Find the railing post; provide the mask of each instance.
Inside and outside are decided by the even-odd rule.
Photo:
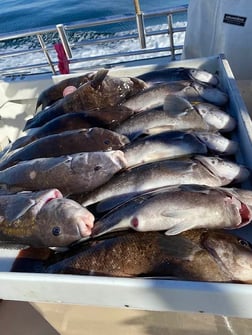
[[[140,8],[139,2],[138,0],[134,0],[135,9],[136,17],[137,26],[139,38],[141,49],[146,48],[145,27],[144,26],[144,17],[143,13]]]
[[[69,42],[68,41],[65,31],[64,26],[63,24],[60,24],[56,25],[57,30],[61,41],[63,46],[68,59],[71,59],[72,57],[72,53]]]
[[[38,37],[39,42],[44,53],[49,65],[50,65],[52,71],[55,76],[56,72],[54,66],[47,49],[42,37],[40,34],[37,34],[37,39]]]
[[[174,46],[173,29],[173,21],[172,14],[168,14],[168,32],[170,41],[171,55],[171,59],[174,60],[175,60],[175,51]]]

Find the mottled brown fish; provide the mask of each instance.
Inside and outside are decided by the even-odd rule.
[[[66,131],[61,133],[48,136],[39,139],[21,148],[11,152],[8,154],[3,156],[0,162],[0,170],[7,168],[21,161],[29,160],[37,158],[56,157],[81,152],[102,151],[117,150],[121,148],[129,142],[128,138],[115,132],[102,128],[94,127],[94,128],[74,130],[72,131]]]
[[[124,101],[127,96],[140,91],[145,87],[145,83],[140,80],[131,78],[123,79],[115,77],[107,76],[108,70],[99,70],[91,80],[82,85],[72,93],[67,95],[62,99],[58,101],[50,107],[36,114],[32,119],[28,120],[25,126],[25,130],[32,128],[41,126],[47,122],[58,116],[66,113],[81,112],[85,112],[101,121],[102,121],[109,125],[124,120],[134,113],[129,109],[123,106],[119,105],[121,101]]]
[[[117,172],[126,166],[126,162],[122,151],[117,150],[113,151],[84,152],[66,156],[43,158],[39,158],[21,162],[0,172],[0,187],[13,191],[32,190],[30,191],[52,188],[57,188],[65,195],[73,194],[92,191],[99,186],[105,183]]]
[[[59,246],[63,247],[68,245],[90,235],[94,220],[94,216],[86,209],[74,201],[63,197],[60,191],[56,189],[49,189],[49,190],[34,192],[22,192],[11,194],[0,193],[0,242],[7,245],[12,244],[33,246],[36,247],[54,247]]]
[[[53,104],[53,103],[62,98],[63,98],[63,92],[66,87],[70,86],[74,86],[77,88],[92,79],[94,75],[94,71],[83,75],[64,79],[58,83],[53,85],[46,89],[41,92],[38,98],[37,102],[36,109],[38,109],[38,107],[42,105],[42,109]]]
[[[252,279],[252,250],[251,245],[248,241],[222,231],[192,230],[175,236],[166,236],[159,232],[151,232],[143,233],[129,232],[122,234],[109,235],[100,240],[92,240],[76,246],[65,252],[57,253],[48,249],[38,250],[30,249],[21,251],[12,268],[13,272],[40,272],[85,275],[96,275],[126,277],[152,276],[159,277],[168,277],[172,279],[223,282],[230,282],[251,283]]]

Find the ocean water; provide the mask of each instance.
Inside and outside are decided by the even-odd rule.
[[[134,15],[135,11],[134,0],[96,0],[88,1],[70,0],[66,1],[58,0],[35,0],[31,1],[23,0],[1,0],[0,25],[0,56],[18,49],[27,50],[39,47],[39,43],[36,36],[8,41],[1,41],[1,36],[17,31],[37,29],[43,27],[55,27],[56,24],[70,24],[77,21],[82,21],[88,19],[97,19],[109,16],[129,14]],[[97,37],[111,37],[111,35],[130,34],[136,33],[136,23],[125,22],[120,24],[120,33],[117,27],[109,25],[68,33],[68,38],[71,45],[86,39],[94,39]],[[81,58],[99,54],[105,55],[115,51],[122,52],[129,50],[135,50],[139,49],[139,42],[133,39],[117,42],[119,43],[106,43],[96,47],[87,45],[86,49],[74,49],[74,58]],[[145,13],[162,9],[188,4],[189,0],[139,0],[141,10]],[[33,63],[42,62],[46,61],[42,53],[35,56],[30,55],[8,58],[4,57],[0,57],[0,69],[3,69],[18,65],[21,66],[28,62]],[[167,29],[167,21],[164,16],[163,21],[159,19],[145,20],[145,26],[147,31],[162,29]],[[163,47],[167,46],[168,38],[166,39],[161,36],[149,37],[147,41],[147,48]],[[182,14],[176,16],[174,23],[175,26],[186,26],[186,16]],[[53,44],[58,42],[58,34],[48,34],[48,36],[43,36],[45,43],[49,41]],[[184,37],[184,34],[176,34],[174,42],[180,44]],[[58,58],[56,53],[52,50],[50,55],[53,61]]]
[[[69,0],[65,1],[59,0],[34,0],[30,1],[24,0],[1,0],[0,25],[0,34],[21,30],[25,30],[45,26],[55,25],[59,23],[68,23],[80,20],[99,18],[106,16],[126,14],[134,14],[134,0],[90,0],[92,1],[84,0]],[[169,7],[175,7],[180,5],[187,4],[189,0],[140,0],[140,7],[143,12],[162,9]]]

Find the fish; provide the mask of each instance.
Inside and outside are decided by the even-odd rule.
[[[92,72],[79,76],[73,77],[62,80],[58,83],[53,85],[46,89],[41,92],[38,97],[36,107],[36,111],[42,104],[42,109],[53,104],[55,102],[63,97],[63,92],[65,88],[69,86],[73,86],[77,88],[89,81],[94,77],[94,72]]]
[[[136,77],[149,84],[153,84],[162,82],[166,82],[182,80],[193,80],[202,84],[208,84],[213,86],[217,86],[219,84],[219,80],[218,76],[207,71],[195,68],[177,67],[173,68],[164,68],[148,72]]]
[[[206,232],[201,238],[204,249],[207,250],[216,261],[219,266],[233,282],[252,283],[251,272],[251,255],[252,247],[251,243],[247,240],[238,236],[233,235],[229,234],[225,234],[219,231],[214,231],[212,232]]]
[[[237,123],[235,119],[230,115],[217,106],[216,105],[205,102],[194,102],[192,105],[198,112],[202,117],[208,125],[213,127],[217,130],[221,132],[230,132],[234,130],[236,126]]]
[[[137,195],[120,205],[116,207],[95,221],[92,233],[93,237],[107,233],[111,231],[133,229],[137,231],[164,231],[168,235],[175,235],[187,230],[200,228],[215,229],[235,229],[240,228],[246,225],[251,221],[252,215],[252,208],[247,204],[227,190],[219,187],[212,188],[204,185],[184,185],[179,185],[164,187]]]
[[[94,117],[90,116],[83,112],[78,112],[74,113],[64,114],[57,117],[46,123],[42,126],[37,128],[33,128],[31,133],[29,133],[25,136],[20,137],[14,141],[9,149],[12,151],[24,146],[40,138],[55,134],[62,133],[63,131],[74,130],[84,128],[91,128],[95,127],[106,128],[105,124]]]
[[[59,189],[49,189],[42,191],[34,192],[0,193],[0,238],[1,244],[13,244],[37,247],[64,247],[78,240],[90,235],[94,222],[94,217],[92,213],[76,202],[70,199],[64,198]]]
[[[58,252],[48,249],[39,249],[30,248],[21,251],[13,264],[11,271],[16,272],[58,273],[63,274],[126,277],[168,278],[175,280],[181,280],[215,282],[251,283],[252,277],[251,263],[252,259],[252,248],[250,242],[246,240],[222,230],[195,229],[173,236],[167,236],[159,232],[126,232],[107,235],[102,238],[81,243],[66,251]]]
[[[218,86],[219,82],[218,76],[207,71],[195,68],[176,67],[174,68],[165,68],[153,71],[150,71],[136,77],[140,79],[149,84],[154,84],[164,82],[183,80],[194,80],[202,84],[208,84],[214,86]]]
[[[209,150],[213,152],[217,153],[221,155],[234,155],[237,151],[239,147],[238,143],[237,142],[226,137],[222,135],[218,132],[209,132],[199,131],[193,133],[204,143],[205,143]]]
[[[236,163],[216,157],[202,156],[200,155],[190,159],[182,159],[164,160],[145,164],[129,169],[123,170],[114,175],[108,182],[93,190],[79,197],[77,201],[81,203],[83,206],[87,207],[96,203],[95,212],[101,213],[110,210],[115,207],[130,199],[133,194],[140,193],[153,189],[166,186],[185,184],[196,184],[210,186],[214,187],[227,185],[233,182],[241,182],[247,179],[250,174],[249,170],[245,167]]]
[[[126,163],[123,152],[118,150],[103,152],[104,151],[91,152],[85,152],[64,156],[44,158],[39,158],[26,161],[21,161],[17,164],[1,171],[0,172],[0,187],[17,192],[25,190],[36,191],[51,188],[58,188],[63,195],[73,194],[91,191],[107,182],[114,174],[125,167]]]
[[[80,152],[105,151],[116,150],[121,148],[126,144],[130,142],[127,137],[106,129],[97,127],[87,129],[82,129],[70,131],[66,131],[59,134],[50,135],[39,139],[21,148],[11,152],[0,160],[0,170],[3,170],[19,162],[39,158],[56,157],[64,155],[68,155]]]
[[[127,136],[131,141],[144,134],[151,135],[161,131],[172,130],[204,130],[208,131],[213,130],[217,130],[218,128],[209,125],[196,110],[189,101],[184,98],[174,95],[168,95],[165,99],[163,108],[152,109],[133,115],[118,126],[114,130],[119,133]]]
[[[227,104],[229,100],[228,94],[222,90],[216,87],[212,87],[211,85],[203,85],[199,83],[196,82],[192,85],[194,89],[202,99],[208,102],[216,105],[221,107],[227,105]]]
[[[141,112],[158,107],[163,105],[166,97],[171,94],[180,96],[185,98],[191,101],[198,101],[198,99],[202,99],[219,106],[223,106],[227,104],[228,100],[228,96],[226,93],[215,87],[202,85],[191,81],[174,81],[172,82],[156,84],[128,98],[122,105],[138,113]]]
[[[235,153],[238,148],[237,142],[228,139],[218,133],[211,132],[189,131],[165,131],[163,132],[138,138],[130,143],[126,144],[121,150],[124,152],[128,168],[138,165],[162,159],[172,159],[182,157],[187,155],[202,154],[206,154],[211,152],[215,154],[230,155]]]
[[[118,103],[122,101],[129,95],[140,91],[145,87],[145,83],[136,79],[128,78],[128,80],[115,77],[107,76],[108,70],[101,69],[94,75],[93,79],[82,85],[72,93],[59,100],[47,109],[43,110],[35,115],[33,118],[27,121],[24,130],[41,126],[57,116],[68,113],[79,112],[84,112],[91,116],[108,125],[114,124],[116,122],[121,122],[131,115],[134,112]]]

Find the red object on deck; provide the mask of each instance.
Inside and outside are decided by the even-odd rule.
[[[58,59],[58,68],[61,74],[69,74],[69,60],[68,60],[63,46],[62,43],[58,43],[53,45],[57,53]]]

